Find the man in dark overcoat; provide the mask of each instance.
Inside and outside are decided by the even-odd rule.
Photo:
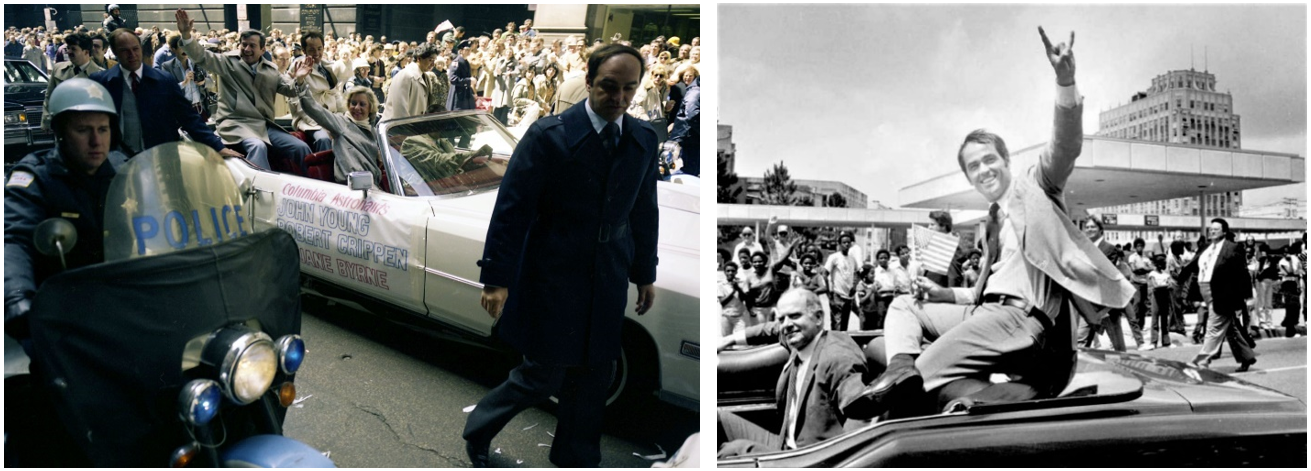
[[[471,66],[466,57],[470,54],[470,40],[465,40],[460,43],[457,55],[449,70],[450,84],[446,105],[446,109],[451,111],[469,109],[475,109],[476,101],[472,86],[473,82]]]
[[[487,394],[470,414],[463,435],[469,457],[475,466],[487,466],[490,440],[519,412],[555,395],[559,398],[556,434],[550,453],[550,462],[563,467],[594,467],[600,464],[601,411],[619,352],[629,282],[638,286],[637,313],[645,313],[653,303],[658,229],[656,132],[647,124],[625,114],[643,74],[640,53],[628,46],[612,45],[598,49],[589,60],[587,106],[572,107],[565,113],[535,121],[518,144],[501,185],[486,240],[480,281],[485,285],[481,304],[497,322],[497,334],[525,356],[522,364],[510,372],[508,380]]]

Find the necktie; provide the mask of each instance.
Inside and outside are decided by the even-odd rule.
[[[80,66],[75,66],[74,71],[74,76],[76,77],[82,75],[82,70]]]
[[[602,143],[606,150],[608,156],[612,156],[617,148],[618,134],[618,126],[613,122],[608,122],[603,129],[601,133]]]
[[[795,448],[795,431],[796,419],[799,412],[798,396],[796,390],[796,384],[801,368],[801,360],[799,355],[795,353],[791,356],[786,395],[784,425],[782,432],[785,442],[790,448]]]
[[[985,227],[986,237],[984,261],[980,276],[975,286],[976,304],[982,304],[983,300],[983,291],[986,281],[990,274],[992,265],[996,262],[1000,255],[1000,247],[999,236],[1000,228],[999,213],[1000,205],[994,202],[990,205],[988,218]]]
[[[130,74],[131,80],[131,86],[133,94],[136,95],[138,91],[139,85],[139,79],[135,73]]]

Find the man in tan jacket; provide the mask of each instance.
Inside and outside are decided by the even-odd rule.
[[[237,51],[221,54],[206,51],[200,42],[192,39],[193,21],[183,9],[176,11],[177,28],[183,39],[183,48],[196,63],[220,78],[219,106],[214,116],[218,134],[225,145],[240,147],[249,162],[262,168],[271,169],[269,156],[285,159],[297,169],[303,168],[303,160],[310,152],[310,147],[273,122],[274,97],[277,93],[291,98],[296,96],[291,80],[282,74],[273,63],[262,58],[265,51],[263,34],[256,30],[241,32]]]
[[[331,113],[346,113],[345,101],[341,94],[340,82],[350,77],[350,71],[346,70],[342,61],[332,61],[322,60],[324,41],[322,33],[315,31],[310,31],[303,34],[300,41],[304,54],[292,61],[291,70],[295,70],[300,62],[309,58],[314,60],[314,65],[306,81],[312,98]],[[332,149],[332,136],[304,112],[298,99],[290,99],[288,103],[294,128],[312,137],[311,148],[314,153]]]
[[[75,33],[67,35],[64,39],[70,61],[57,63],[52,69],[48,78],[48,87],[44,98],[41,128],[46,131],[50,130],[49,98],[55,89],[61,82],[73,78],[88,78],[91,73],[99,72],[104,69],[92,61],[92,39],[84,33]]]

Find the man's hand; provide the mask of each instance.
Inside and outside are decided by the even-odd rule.
[[[306,77],[312,72],[315,61],[312,57],[305,56],[307,57],[300,61],[299,65],[293,73],[293,79],[298,83],[303,83]]]
[[[1038,29],[1046,50],[1046,54],[1057,76],[1057,83],[1061,86],[1069,86],[1074,85],[1075,63],[1072,48],[1074,41],[1074,35],[1071,31],[1069,44],[1064,43],[1060,43],[1053,47],[1041,25]]]
[[[652,284],[646,284],[637,286],[638,294],[638,298],[636,302],[636,307],[635,312],[639,315],[645,314],[653,305],[655,294],[654,288]]]
[[[190,18],[188,13],[182,9],[178,9],[175,14],[175,18],[177,23],[177,29],[183,40],[191,40],[191,34],[194,24],[194,20]]]
[[[734,345],[735,345],[735,341],[732,336],[725,336],[721,338],[720,342],[717,348],[717,353],[725,350]]]
[[[226,147],[218,152],[220,155],[226,158],[243,158],[244,155],[232,149]]]
[[[488,285],[484,287],[481,297],[481,305],[494,320],[499,319],[503,307],[508,297],[508,288]]]

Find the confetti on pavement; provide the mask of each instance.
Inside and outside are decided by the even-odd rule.
[[[464,408],[463,411],[465,413],[469,413],[473,411],[476,407],[476,403],[475,405],[471,405]]]

